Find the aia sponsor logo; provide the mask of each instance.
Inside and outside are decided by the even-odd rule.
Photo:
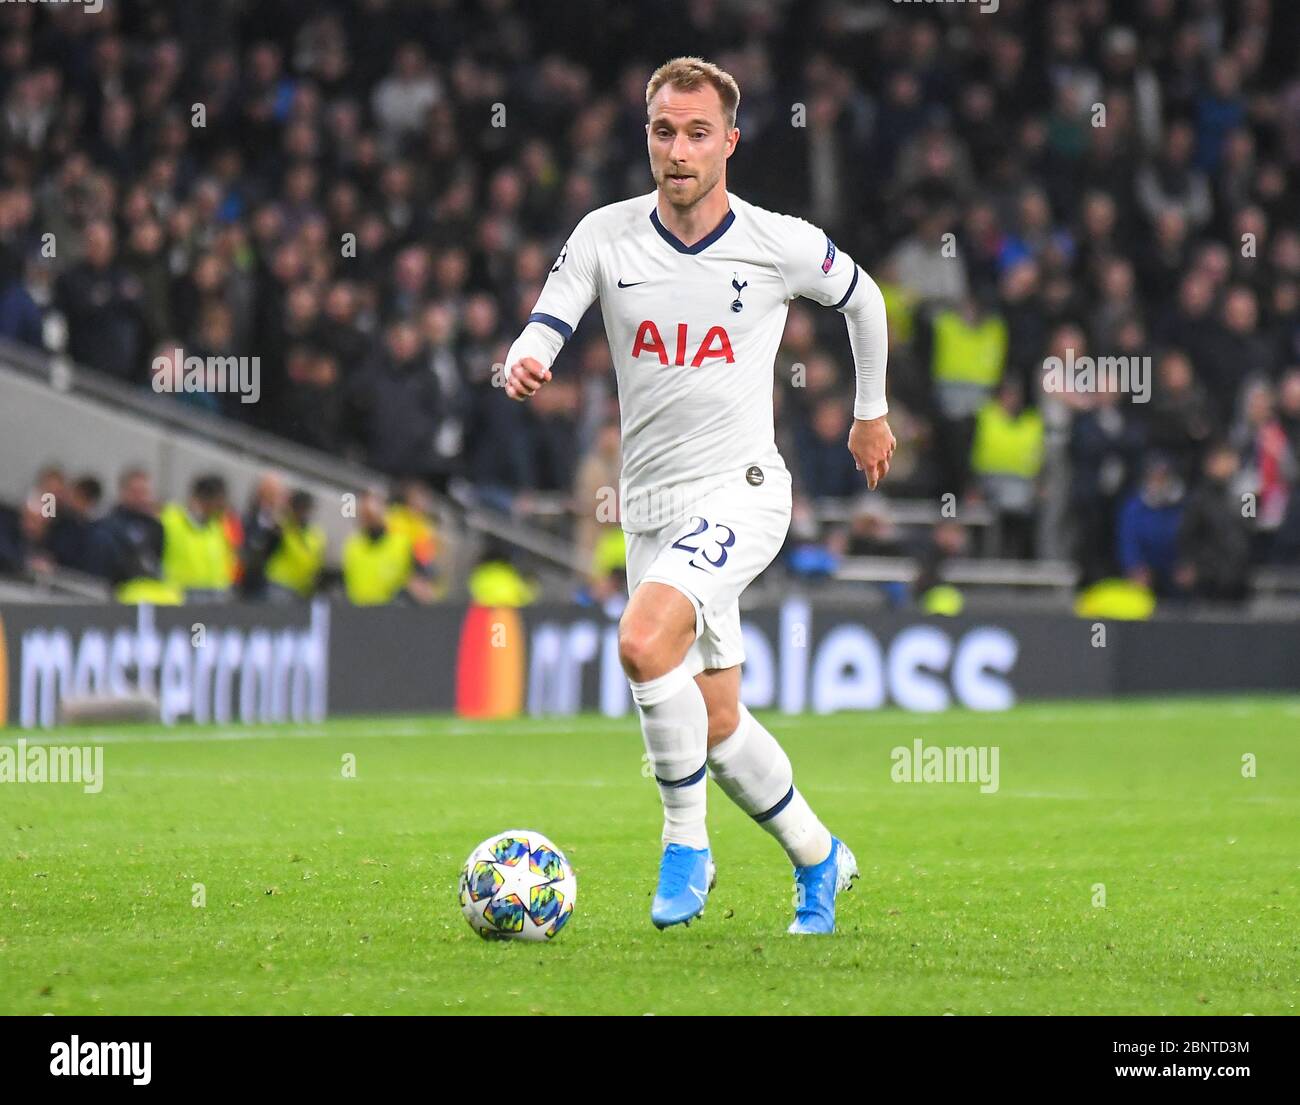
[[[670,361],[668,346],[654,321],[646,320],[639,324],[631,353],[633,360],[648,355],[656,357],[662,366],[701,367],[706,360],[718,359],[730,364],[735,360],[727,330],[720,326],[711,326],[697,346],[692,340],[686,323],[676,324],[675,333],[674,356]],[[688,353],[692,354],[688,362]]]

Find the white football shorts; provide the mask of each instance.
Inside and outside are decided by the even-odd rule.
[[[792,484],[789,472],[779,467],[752,465],[693,503],[684,518],[651,532],[626,534],[627,581],[630,595],[642,582],[660,582],[678,589],[696,608],[696,639],[684,661],[692,676],[704,670],[729,668],[744,662],[739,603],[740,594],[774,560],[784,542],[791,520]]]

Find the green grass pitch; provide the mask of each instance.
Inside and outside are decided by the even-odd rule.
[[[0,1014],[253,1013],[614,1013],[1295,1014],[1300,986],[1300,709],[1294,698],[1217,699],[1026,705],[1005,714],[866,714],[764,719],[792,754],[797,781],[825,822],[856,851],[863,877],[840,901],[840,930],[833,938],[790,938],[791,871],[777,844],[710,784],[710,825],[720,881],[700,921],[660,933],[647,918],[659,850],[658,793],[641,771],[641,739],[633,719],[572,718],[475,723],[447,717],[358,720],[254,729],[80,728],[30,737],[54,744],[104,742],[104,791],[89,796],[74,784],[0,783]],[[470,931],[455,900],[459,865],[482,837],[516,827],[539,829],[565,849],[579,876],[578,909],[552,944],[485,943]],[[996,746],[1001,788],[982,795],[976,785],[892,782],[890,750],[919,738],[929,745]],[[207,905],[194,906],[194,883],[204,884]],[[1255,778],[1243,776],[1243,755],[1255,757]],[[347,754],[355,757],[356,778],[343,777]]]

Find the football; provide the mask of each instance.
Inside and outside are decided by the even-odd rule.
[[[484,939],[516,939],[542,941],[553,939],[570,919],[576,902],[576,877],[566,857],[546,836],[530,830],[507,830],[480,843],[465,861],[459,880],[459,900],[463,912],[471,927]]]

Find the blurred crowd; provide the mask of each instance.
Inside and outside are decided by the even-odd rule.
[[[456,480],[493,502],[519,506],[536,492],[569,495],[583,555],[612,557],[592,498],[617,483],[617,396],[598,311],[591,311],[536,401],[514,405],[494,387],[492,369],[522,325],[564,237],[589,209],[651,189],[644,147],[644,85],[655,65],[681,52],[709,56],[737,76],[742,93],[730,188],[750,201],[817,222],[881,284],[889,307],[891,422],[900,444],[883,496],[860,509],[863,482],[845,448],[854,378],[841,317],[795,302],[775,369],[778,427],[799,495],[790,564],[900,548],[888,498],[930,498],[985,512],[981,553],[1073,559],[1086,581],[1125,576],[1164,594],[1240,597],[1254,565],[1300,561],[1300,23],[1289,0],[1004,0],[987,15],[976,5],[665,0],[658,4],[357,0],[106,4],[96,16],[71,5],[0,5],[0,335],[56,351],[145,389],[159,354],[259,357],[260,401],[202,393],[175,397],[439,490]],[[1111,356],[1150,360],[1149,402],[1115,387],[1049,391],[1044,361]],[[951,528],[926,535],[927,549],[967,539]]]
[[[242,600],[287,603],[334,595],[358,605],[431,602],[446,595],[446,583],[432,501],[420,480],[401,481],[390,497],[378,487],[347,495],[327,506],[351,521],[350,532],[337,556],[327,557],[327,536],[315,519],[318,502],[306,489],[291,489],[279,474],[267,471],[258,480],[242,514],[219,473],[195,476],[184,499],[160,504],[149,469],[129,466],[119,474],[111,501],[97,476],[68,477],[58,465],[42,467],[24,501],[16,508],[0,504],[0,574],[39,579],[58,568],[105,582],[118,602],[164,605]]]

